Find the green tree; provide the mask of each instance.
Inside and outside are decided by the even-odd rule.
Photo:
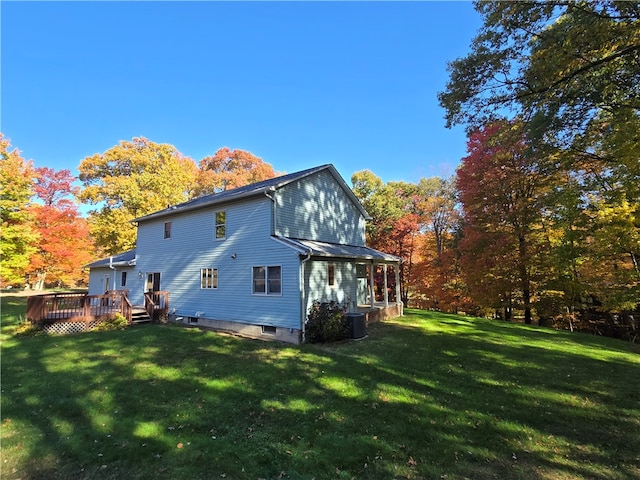
[[[0,286],[21,286],[25,284],[25,274],[31,255],[35,252],[38,235],[32,224],[33,218],[29,208],[35,176],[35,172],[31,162],[24,160],[17,149],[11,149],[10,141],[0,132],[0,217],[2,224],[0,231],[0,251],[2,258],[0,264]]]
[[[363,170],[353,174],[351,178],[353,192],[363,205],[372,218],[367,224],[367,242],[375,248],[380,248],[388,239],[393,232],[393,224],[407,213],[414,213],[412,206],[412,194],[417,190],[415,185],[402,182],[391,182],[384,184],[381,179],[369,170]]]
[[[183,156],[173,145],[155,143],[140,136],[129,141],[123,141],[101,154],[96,154],[83,159],[79,167],[80,179],[83,183],[83,188],[78,196],[79,200],[98,207],[89,213],[88,219],[91,231],[98,247],[102,248],[106,254],[115,254],[135,247],[136,231],[130,220],[187,200],[192,196],[197,172],[197,167],[191,158]]]
[[[640,109],[640,7],[638,2],[597,1],[587,2],[552,1],[548,2],[491,2],[475,1],[475,8],[483,16],[484,24],[472,42],[471,53],[449,64],[450,79],[444,92],[439,93],[440,102],[446,110],[447,125],[466,124],[473,130],[508,111],[533,115],[541,133],[552,133],[551,137],[571,140],[582,133],[605,112],[623,113],[624,121],[635,121],[627,115]]]

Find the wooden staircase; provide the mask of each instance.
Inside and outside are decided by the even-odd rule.
[[[137,306],[133,306],[132,313],[132,318],[131,325],[137,325],[145,323],[151,323],[152,321],[147,312],[143,306],[135,305]]]

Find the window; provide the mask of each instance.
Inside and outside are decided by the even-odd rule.
[[[281,295],[281,266],[259,266],[257,267],[253,267],[253,294],[272,295]]]
[[[168,239],[171,238],[171,222],[165,222],[164,225],[164,239]]]
[[[201,289],[218,289],[218,269],[212,268],[201,268]]]
[[[327,268],[328,280],[328,285],[331,287],[335,286],[335,264],[328,264]]]
[[[276,335],[277,331],[276,327],[274,326],[269,326],[263,325],[262,328],[262,334],[271,335]]]
[[[121,273],[121,286],[124,287],[126,286],[127,274],[126,270]]]
[[[215,212],[215,239],[226,239],[226,211]]]

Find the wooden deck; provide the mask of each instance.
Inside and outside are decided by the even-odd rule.
[[[157,292],[150,292],[145,295],[145,305],[134,306],[129,302],[127,290],[111,290],[102,295],[89,295],[85,293],[62,293],[30,296],[27,300],[27,320],[36,323],[49,323],[59,321],[89,322],[102,321],[114,318],[118,313],[126,318],[130,325],[136,316],[138,320],[146,314],[150,320],[157,320],[168,312],[168,292],[163,291]]]
[[[115,318],[116,314],[121,314],[130,324],[132,312],[132,306],[127,297],[127,291],[111,291],[101,295],[90,295],[83,293],[61,293],[31,296],[27,300],[27,320],[36,323],[49,323],[62,320],[72,320],[76,322],[90,322]]]

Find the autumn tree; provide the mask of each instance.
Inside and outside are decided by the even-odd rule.
[[[560,262],[548,265],[558,275],[555,287],[562,284],[570,289],[564,293],[569,306],[578,296],[595,293],[610,309],[628,308],[640,294],[639,246],[640,176],[640,8],[638,2],[599,1],[587,2],[478,2],[474,5],[485,22],[474,39],[469,55],[449,63],[450,80],[438,99],[446,111],[447,126],[465,124],[470,132],[481,128],[497,117],[507,114],[525,120],[528,140],[555,160],[564,180],[554,185],[556,198],[568,204],[547,210],[547,223],[554,231],[548,233],[550,252]],[[580,265],[590,265],[584,272]],[[555,269],[563,264],[563,272]]]
[[[464,283],[460,275],[456,245],[456,232],[459,227],[459,211],[454,178],[446,179],[434,177],[420,179],[417,185],[416,207],[421,233],[419,240],[418,255],[414,264],[414,292],[417,302],[423,307],[454,312],[469,308]]]
[[[96,154],[83,159],[79,167],[80,179],[83,183],[83,188],[77,196],[80,200],[96,207],[89,214],[88,219],[91,233],[98,247],[102,248],[106,254],[114,254],[134,248],[136,240],[136,227],[130,223],[133,219],[187,200],[192,196],[197,173],[197,167],[192,159],[184,156],[172,145],[155,143],[143,137],[138,137],[128,141],[123,141],[101,154]]]
[[[196,196],[219,192],[270,179],[276,176],[272,166],[250,152],[239,149],[232,150],[227,147],[223,147],[216,151],[214,155],[205,157],[200,161],[196,187],[194,192]]]
[[[56,170],[46,167],[36,168],[36,179],[33,190],[38,201],[30,207],[33,214],[34,226],[40,237],[36,251],[31,257],[27,271],[30,275],[30,285],[37,290],[43,289],[46,285],[67,286],[76,286],[84,280],[83,265],[89,263],[94,249],[87,222],[79,213],[73,195],[79,192],[73,183],[76,179],[69,170]]]
[[[368,169],[354,173],[351,179],[354,192],[372,218],[367,224],[367,243],[375,248],[403,258],[400,268],[401,292],[403,304],[452,311],[469,307],[459,272],[453,241],[458,222],[457,201],[454,181],[437,178],[421,179],[417,184],[404,182],[384,182]]]
[[[416,245],[416,237],[421,233],[415,206],[417,188],[415,184],[404,182],[391,182],[384,184],[380,178],[367,169],[353,174],[351,180],[354,193],[372,218],[367,224],[367,243],[372,247],[399,257],[403,259],[399,271],[401,299],[405,305],[408,305],[412,287],[411,279]],[[378,281],[381,285],[384,281],[378,276]]]
[[[32,215],[29,208],[35,174],[32,163],[24,160],[17,149],[11,149],[10,141],[0,132],[0,218],[2,225],[0,232],[0,250],[2,258],[0,264],[0,286],[24,285],[26,270],[29,264],[29,259],[34,252],[38,236],[32,225]]]
[[[518,299],[524,311],[525,323],[532,323],[532,310],[533,282],[538,266],[543,205],[551,183],[545,162],[527,142],[523,123],[502,121],[493,123],[471,135],[468,144],[468,153],[458,170],[457,186],[463,211],[466,240],[464,254],[471,257],[472,261],[467,261],[467,268],[475,275],[481,275],[485,282],[492,278],[497,279],[507,286],[499,289],[504,298],[498,299],[508,308],[514,299],[510,292],[518,292]],[[496,292],[495,288],[482,288],[484,292]],[[496,297],[479,299],[485,301],[496,301]],[[477,278],[473,283],[479,285]]]

